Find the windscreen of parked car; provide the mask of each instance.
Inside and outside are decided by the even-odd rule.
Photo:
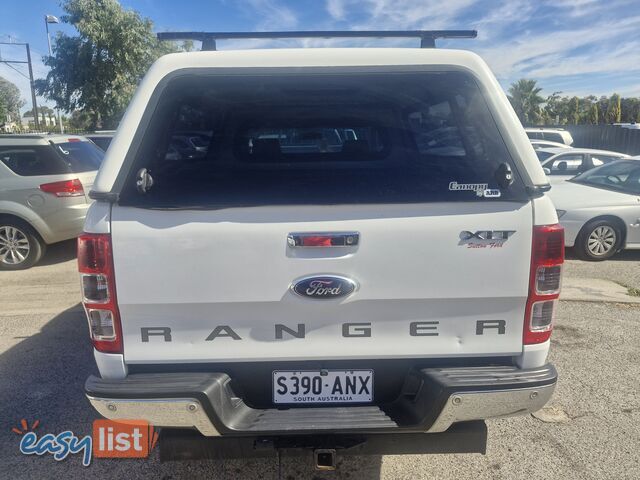
[[[183,76],[170,81],[160,95],[149,124],[140,127],[144,134],[119,203],[167,207],[202,206],[217,208],[236,206],[289,204],[403,203],[437,201],[465,201],[528,200],[525,190],[478,86],[467,73],[399,73],[393,73],[238,76],[206,75]],[[135,174],[142,167],[149,169],[154,181],[153,187],[143,194],[135,189]],[[496,176],[504,163],[514,170],[515,182],[510,186],[499,186]]]
[[[570,180],[572,182],[593,186],[637,195],[640,194],[640,161],[631,160],[633,161],[620,161],[600,166],[590,170]]]
[[[73,173],[77,173],[98,170],[104,158],[104,151],[91,142],[83,141],[70,141],[63,143],[58,143],[54,144],[54,148],[60,157],[66,162]]]
[[[624,157],[619,156],[602,154],[591,154],[591,159],[593,166],[598,166],[602,165],[616,161],[620,160]]]

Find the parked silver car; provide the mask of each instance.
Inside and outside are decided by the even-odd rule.
[[[617,152],[583,148],[544,148],[535,150],[545,172],[548,176],[549,180],[551,184],[557,184],[569,179],[579,174],[601,165],[629,158],[626,154]]]
[[[624,160],[603,165],[590,170],[566,182],[553,186],[549,194],[556,208],[560,222],[565,230],[565,246],[574,248],[579,257],[588,260],[606,260],[622,249],[640,249],[640,162],[636,160]]]
[[[83,224],[90,202],[88,194],[105,153],[84,137],[65,135],[0,135],[0,269],[22,269],[31,267],[41,258],[47,245],[76,237],[82,230]]]

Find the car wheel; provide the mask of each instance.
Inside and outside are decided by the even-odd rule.
[[[622,243],[622,232],[619,226],[607,220],[597,220],[589,222],[585,225],[578,236],[575,247],[578,254],[583,260],[600,261],[610,258],[619,251]]]
[[[34,230],[29,225],[14,221],[0,221],[0,270],[17,270],[29,268],[39,261],[43,255],[45,250],[45,245]]]

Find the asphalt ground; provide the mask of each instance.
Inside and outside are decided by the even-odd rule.
[[[89,373],[97,373],[88,340],[86,322],[80,304],[73,241],[53,246],[41,264],[27,271],[0,273],[0,478],[136,478],[285,479],[312,478],[383,479],[538,479],[638,479],[640,475],[640,306],[606,303],[561,302],[552,341],[551,361],[556,365],[561,379],[551,403],[537,415],[488,421],[488,454],[446,455],[360,456],[340,458],[337,472],[318,472],[313,470],[311,456],[283,457],[279,465],[271,459],[176,462],[159,463],[157,448],[148,459],[94,459],[89,467],[83,467],[77,454],[57,463],[51,456],[23,456],[18,449],[20,437],[11,431],[23,419],[41,422],[37,430],[40,435],[70,430],[80,436],[90,434],[93,420],[99,418],[83,395],[82,386]],[[588,263],[569,259],[565,271],[571,277],[605,278],[640,289],[640,252],[629,252],[605,263]]]

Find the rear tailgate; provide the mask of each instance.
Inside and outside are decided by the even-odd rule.
[[[490,112],[477,79],[464,72],[325,72],[321,75],[302,71],[238,75],[189,74],[168,80],[157,104],[149,106],[150,124],[140,125],[140,146],[117,183],[123,186],[111,218],[116,287],[122,325],[126,363],[155,363],[362,358],[443,357],[514,355],[522,353],[524,313],[528,293],[533,214],[529,195]],[[321,300],[295,294],[290,288],[305,277],[344,276],[358,286],[351,295]],[[290,246],[288,236],[293,233],[340,234],[358,232],[357,246]],[[187,135],[202,135],[207,151],[169,154],[172,139]],[[149,170],[154,181],[137,183],[135,176],[143,167]]]
[[[530,264],[532,204],[498,203],[449,203],[395,206],[268,207],[206,211],[156,211],[115,207],[111,216],[118,301],[122,318],[126,361],[145,363],[269,360],[504,355],[518,354],[522,349],[522,333]],[[351,296],[333,300],[317,300],[299,297],[288,289],[298,277],[336,273],[354,280],[360,286]],[[289,232],[360,232],[360,241],[357,247],[293,248],[286,244]],[[461,240],[461,233],[489,230],[515,231],[506,241]],[[301,333],[299,324],[304,324],[304,339],[286,333],[276,338],[277,323]]]

